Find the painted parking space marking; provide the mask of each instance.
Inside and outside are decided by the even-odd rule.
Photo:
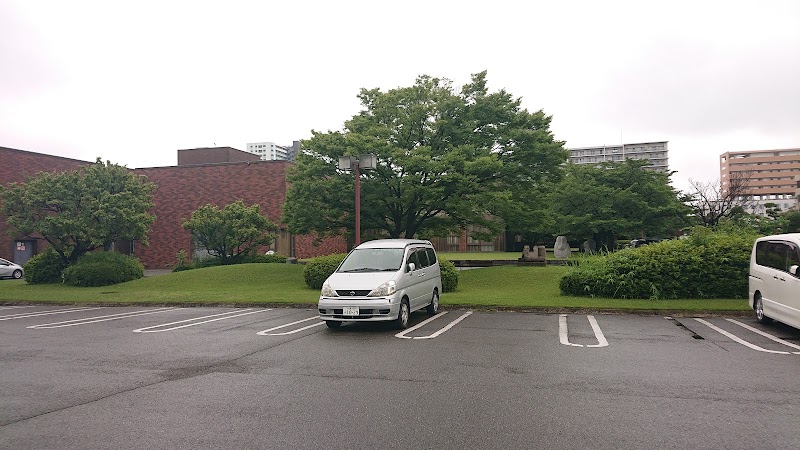
[[[796,344],[789,342],[775,336],[733,319],[725,319],[730,322],[738,325],[753,332],[763,336],[773,341],[795,349],[800,350],[800,346]],[[795,354],[800,354],[800,351],[798,352],[792,352]]]
[[[695,320],[706,325],[716,331],[734,341],[751,349],[766,353],[777,354],[792,354],[792,352],[766,349],[745,340],[723,329],[718,327],[703,319],[699,318],[695,318]],[[776,337],[739,322],[728,319],[726,319],[732,322],[758,334],[766,337],[772,340],[789,346],[795,348],[800,348],[796,345],[782,340]],[[800,352],[795,352],[795,354],[800,354]]]
[[[252,308],[230,311],[222,313],[192,318],[174,322],[146,327],[133,330],[136,333],[153,333],[176,330],[202,324],[238,317],[264,312],[273,310],[271,308],[265,309],[261,309],[253,311]],[[176,325],[178,324],[184,324],[179,326],[169,327],[172,325]],[[212,319],[199,321],[197,320],[212,318]]]
[[[122,319],[170,311],[176,308],[168,307],[170,308],[159,308],[154,310],[144,311],[137,311],[85,318],[59,322],[29,326],[28,329],[48,329],[68,327]]]
[[[433,339],[447,331],[473,313],[473,311],[468,311],[436,332],[426,336],[406,336],[410,333],[437,319],[447,315],[447,310],[427,319],[420,323],[399,333],[395,334],[395,337],[403,339]]]
[[[30,306],[0,306],[0,310],[15,309],[26,308],[30,308],[35,307],[32,305]]]
[[[10,315],[0,316],[0,321],[11,320],[42,316],[49,315],[62,314],[102,309],[101,307],[97,307],[93,308],[72,308],[56,310],[53,310],[45,312],[33,312],[12,314]]]
[[[290,331],[277,333],[272,333],[273,331],[285,328],[294,325],[314,320],[320,318],[319,316],[315,316],[307,319],[300,320],[286,324],[274,327],[263,331],[257,332],[257,335],[264,336],[283,336],[292,334],[312,328],[318,326],[324,325],[326,323],[320,320],[319,322]]]
[[[567,315],[562,313],[559,317],[559,335],[560,343],[567,346],[581,347],[594,348],[605,347],[609,345],[596,320],[593,315],[588,315],[587,317],[597,340],[598,344],[587,345],[571,343],[569,339],[567,323]]]

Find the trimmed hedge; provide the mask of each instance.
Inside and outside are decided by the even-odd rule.
[[[64,266],[60,256],[52,247],[48,247],[45,251],[32,257],[28,262],[24,264],[25,278],[26,282],[32,284],[40,284],[61,283]]]
[[[287,257],[282,255],[276,254],[272,254],[268,255],[264,254],[262,255],[254,255],[248,256],[244,258],[243,263],[281,263],[285,264],[287,260]]]
[[[306,285],[310,288],[315,289],[321,289],[324,282],[330,275],[332,275],[347,254],[333,254],[328,256],[318,257],[311,260],[304,267],[303,274]],[[439,258],[442,281],[442,288],[443,292],[451,292],[456,290],[458,283],[458,272],[453,263],[445,259]]]
[[[615,298],[643,298],[660,299],[689,298],[748,298],[748,282],[749,260],[755,236],[750,234],[714,233],[707,231],[699,231],[688,239],[667,241],[636,248],[630,248],[602,257],[590,258],[573,267],[560,281],[560,290],[564,295],[591,296]]]
[[[320,290],[326,279],[332,274],[347,255],[343,253],[341,254],[335,254],[314,258],[306,263],[303,270],[303,276],[306,284],[310,289]]]
[[[218,266],[223,262],[220,258],[213,257],[209,257],[188,262],[186,260],[186,256],[178,256],[178,264],[173,268],[172,272],[177,272],[202,268]],[[279,254],[273,254],[271,255],[252,255],[244,257],[233,263],[236,264],[263,263],[286,263],[287,257]]]
[[[443,292],[451,292],[455,291],[458,285],[458,271],[452,262],[443,258],[439,258],[439,262],[442,282],[442,288]]]
[[[85,287],[110,285],[138,279],[143,277],[144,268],[139,259],[113,251],[85,254],[75,264],[71,265],[64,270],[64,283],[69,285]]]

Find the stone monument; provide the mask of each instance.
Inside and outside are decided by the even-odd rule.
[[[546,262],[546,250],[544,246],[534,246],[532,250],[530,248],[527,244],[523,248],[522,257],[518,259],[521,262]]]
[[[558,236],[555,243],[554,250],[554,256],[559,259],[568,259],[571,255],[571,250],[568,242],[565,236]]]

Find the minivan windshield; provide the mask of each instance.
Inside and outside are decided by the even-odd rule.
[[[353,250],[344,261],[338,270],[341,273],[366,272],[397,271],[401,268],[404,253],[404,249],[400,248],[365,248]]]

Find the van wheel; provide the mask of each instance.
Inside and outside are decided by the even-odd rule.
[[[764,324],[769,324],[774,320],[764,315],[762,297],[760,295],[755,297],[754,304],[754,309],[756,314],[756,318],[759,323]]]
[[[398,329],[406,329],[409,323],[410,311],[408,300],[404,298],[401,302],[400,307],[398,314],[398,318],[392,324]]]
[[[435,290],[433,291],[431,303],[427,306],[426,310],[429,315],[434,315],[438,313],[439,309],[439,297],[438,292]]]
[[[342,322],[340,321],[326,320],[325,322],[328,328],[335,329],[341,328]]]

